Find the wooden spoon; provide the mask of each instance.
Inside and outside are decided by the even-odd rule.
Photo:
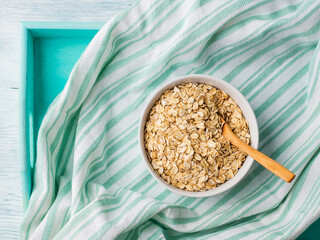
[[[222,135],[227,139],[234,145],[246,153],[254,159],[263,166],[276,175],[284,180],[289,183],[294,179],[295,175],[290,171],[277,162],[273,160],[267,156],[253,148],[239,139],[232,131],[228,125],[224,120],[221,116],[221,118],[224,124],[223,125],[223,130]]]

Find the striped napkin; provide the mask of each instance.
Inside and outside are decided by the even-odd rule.
[[[33,193],[20,230],[20,239],[226,239],[294,239],[320,216],[320,78],[320,4],[316,1],[278,1],[264,0],[218,1],[202,0],[174,1],[142,0],[107,23],[95,37],[76,64],[64,89],[50,107],[44,119],[39,133]],[[211,75],[229,82],[243,93],[252,106],[257,117],[260,131],[260,150],[288,168],[298,176],[292,184],[286,183],[256,163],[247,177],[233,189],[217,196],[205,198],[189,198],[170,192],[158,184],[147,171],[138,148],[138,122],[147,98],[160,86],[179,76],[196,73]]]

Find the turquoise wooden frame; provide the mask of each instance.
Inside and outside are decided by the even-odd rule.
[[[35,125],[35,119],[41,123],[44,108],[47,108],[53,99],[62,89],[67,79],[70,69],[88,43],[104,24],[100,22],[40,22],[23,22],[21,36],[22,49],[21,58],[21,73],[19,98],[19,144],[22,190],[23,207],[26,211],[33,186],[32,180],[33,178],[33,171],[36,159],[36,141],[39,124]],[[39,75],[35,72],[35,66],[41,66],[39,58],[35,59],[35,53],[37,53],[37,46],[40,46],[35,43],[41,43],[42,51],[50,50],[53,57],[50,61],[57,62],[64,72],[64,76],[56,76],[55,80],[57,84],[50,83],[49,75],[57,73],[54,68],[50,72],[42,74],[43,79],[39,80]],[[36,92],[41,90],[41,87],[48,85],[50,92],[41,96],[42,108],[41,114],[35,105],[35,100],[39,101]],[[59,47],[59,55],[56,59],[53,54],[55,47]],[[68,54],[68,49],[72,46],[72,54]],[[37,86],[37,81],[44,81],[39,86]],[[69,68],[62,66],[67,62]],[[54,46],[56,41],[58,46]],[[59,62],[63,59],[63,64]]]

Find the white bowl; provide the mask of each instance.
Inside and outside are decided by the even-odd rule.
[[[173,192],[190,197],[207,197],[219,194],[232,188],[242,180],[248,172],[254,161],[249,155],[247,157],[243,165],[235,176],[218,187],[213,189],[201,192],[191,192],[186,190],[182,190],[168,183],[158,175],[153,168],[146,154],[146,150],[144,144],[144,134],[145,124],[151,109],[155,103],[166,90],[173,89],[173,87],[181,84],[190,82],[207,84],[224,91],[236,102],[242,111],[244,116],[248,123],[251,137],[250,146],[256,149],[258,148],[259,138],[259,133],[257,121],[254,113],[250,105],[244,96],[238,90],[228,83],[210,76],[197,74],[180,77],[175,79],[156,90],[152,97],[148,101],[144,109],[140,120],[139,131],[139,143],[144,162],[152,176],[163,186]]]

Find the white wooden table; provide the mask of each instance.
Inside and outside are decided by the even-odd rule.
[[[18,111],[19,80],[20,74],[20,21],[49,21],[92,22],[106,22],[120,11],[132,4],[136,0],[57,0],[53,1],[47,0],[29,0],[24,1],[12,0],[0,0],[0,239],[16,239],[18,235],[18,230],[23,214],[21,201],[20,172],[19,164]]]

